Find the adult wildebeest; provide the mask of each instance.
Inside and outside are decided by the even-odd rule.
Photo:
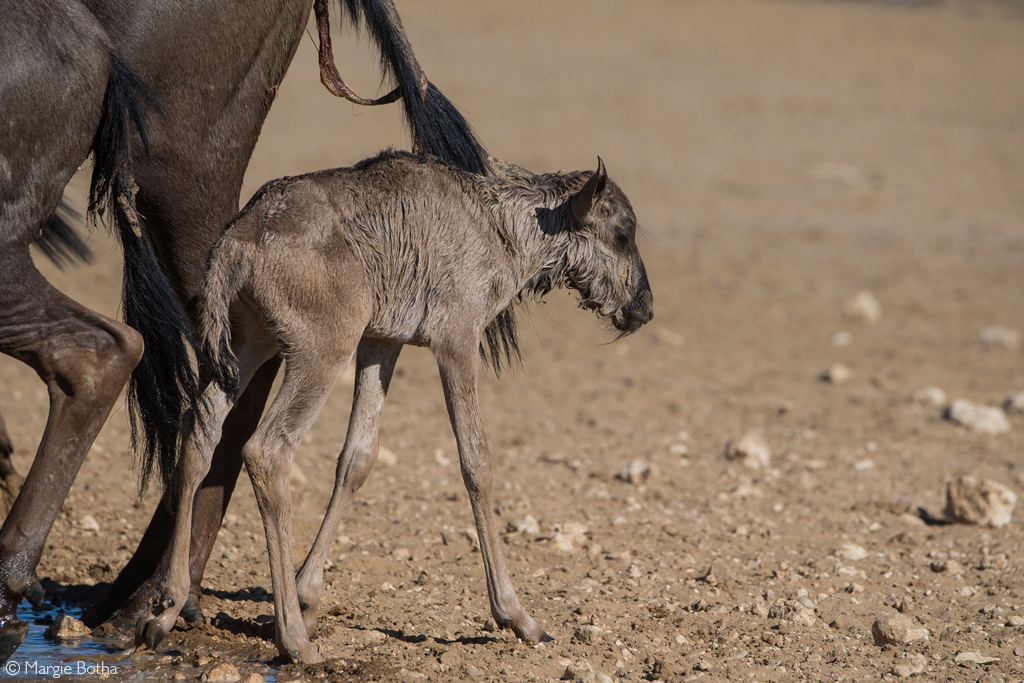
[[[144,482],[156,462],[164,478],[173,471],[180,442],[181,421],[197,382],[190,360],[190,314],[211,243],[237,212],[242,177],[263,122],[309,18],[314,0],[219,0],[210,4],[170,0],[140,4],[129,0],[0,0],[0,290],[0,350],[33,365],[50,388],[50,418],[22,492],[0,530],[0,657],[9,656],[25,636],[25,624],[15,617],[20,599],[40,600],[42,594],[35,571],[49,529],[92,441],[135,363],[128,404],[136,419]],[[123,111],[117,132],[125,143],[105,162],[107,181],[94,186],[93,201],[119,218],[126,262],[125,325],[92,312],[64,297],[46,283],[31,262],[27,247],[58,203],[61,188],[105,131],[100,122],[106,110]],[[384,72],[394,78],[418,147],[472,170],[485,171],[485,158],[463,119],[432,85],[427,87],[391,0],[342,0],[342,9],[355,23],[363,23],[380,48]],[[197,496],[191,569],[194,594],[241,466],[240,448],[256,425],[279,363],[271,359],[256,375],[229,418],[230,429],[215,453],[210,474]],[[162,577],[172,516],[167,492],[133,558],[101,603],[86,615],[99,622],[119,608],[128,622],[146,612]],[[348,94],[333,68],[328,45],[321,44],[321,73],[333,93]],[[148,146],[132,132],[147,113]],[[318,20],[326,23],[327,0],[316,0]],[[117,107],[103,109],[110,95],[117,95]],[[113,171],[129,167],[134,180]],[[110,89],[111,73],[120,85]]]
[[[476,380],[480,355],[497,364],[518,354],[512,307],[524,298],[566,285],[580,293],[580,305],[610,320],[621,335],[634,332],[653,317],[653,298],[635,241],[636,219],[626,196],[608,177],[600,160],[598,171],[537,175],[503,163],[491,177],[467,173],[430,157],[388,152],[358,165],[274,181],[260,188],[212,251],[199,304],[200,330],[206,353],[221,369],[204,394],[208,421],[200,414],[180,460],[180,487],[171,570],[161,596],[170,607],[140,626],[138,642],[150,645],[171,629],[189,590],[188,551],[192,497],[209,466],[223,420],[239,387],[243,389],[266,360],[284,355],[284,384],[242,452],[263,520],[268,544],[276,619],[275,640],[281,655],[306,663],[321,659],[308,637],[315,632],[324,563],[341,516],[355,490],[365,481],[378,453],[378,419],[397,357],[403,345],[429,346],[437,361],[479,537],[492,615],[497,623],[529,642],[549,639],[541,627],[520,605],[504,563],[493,513],[489,451],[479,415]],[[323,524],[297,579],[292,574],[291,504],[288,476],[294,450],[318,415],[336,379],[354,355],[357,359],[355,394],[346,442],[338,460],[336,485]]]

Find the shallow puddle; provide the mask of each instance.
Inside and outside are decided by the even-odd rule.
[[[92,637],[57,642],[46,636],[46,629],[62,612],[78,618],[81,610],[60,608],[48,603],[36,609],[26,603],[18,609],[18,617],[29,624],[29,632],[25,640],[11,658],[0,667],[0,682],[5,678],[32,681],[72,680],[77,682],[106,681],[134,681],[175,680],[175,675],[184,674],[184,680],[198,680],[206,667],[190,665],[180,653],[152,652],[137,653],[125,648],[125,642],[115,639]],[[268,683],[276,682],[276,670],[261,667],[260,673]],[[244,672],[246,662],[225,657],[217,661],[230,661]]]

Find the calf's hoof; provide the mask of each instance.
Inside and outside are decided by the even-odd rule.
[[[15,617],[8,617],[6,621],[0,624],[0,663],[6,662],[13,654],[25,639],[28,632],[28,625]]]
[[[513,622],[510,626],[518,638],[525,642],[552,642],[554,639],[546,633],[536,621],[527,615],[526,617],[518,622]]]
[[[307,665],[319,663],[324,661],[324,657],[320,654],[317,648],[308,642],[301,646],[294,648],[289,648],[283,647],[279,648],[280,654],[294,664],[298,664]]]

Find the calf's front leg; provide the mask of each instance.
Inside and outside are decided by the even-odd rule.
[[[503,556],[493,511],[492,478],[489,447],[481,424],[477,393],[477,347],[472,344],[460,344],[453,347],[435,348],[450,419],[457,441],[462,475],[469,497],[479,538],[492,616],[499,626],[512,629],[521,640],[533,642],[543,642],[553,640],[522,607],[510,580]]]

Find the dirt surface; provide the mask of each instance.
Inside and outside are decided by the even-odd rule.
[[[204,624],[172,634],[157,653],[110,659],[138,676],[194,679],[219,659],[279,680],[481,681],[592,680],[869,681],[911,675],[926,681],[1014,681],[1024,678],[1024,544],[1020,510],[1005,528],[940,524],[948,481],[969,474],[1024,491],[1024,416],[1010,415],[1008,433],[984,434],[943,419],[944,404],[957,398],[995,406],[1024,386],[1021,340],[986,328],[1024,329],[1024,12],[1013,2],[846,2],[714,0],[582,0],[494,2],[398,0],[406,27],[431,80],[463,108],[492,153],[538,171],[593,167],[600,153],[648,231],[641,244],[655,296],[655,321],[618,343],[563,292],[523,313],[526,367],[513,377],[482,380],[482,411],[494,455],[496,495],[509,565],[524,604],[556,640],[529,646],[489,629],[483,572],[435,365],[424,349],[404,352],[383,419],[381,442],[387,452],[359,494],[332,552],[317,643],[328,664],[305,669],[275,660],[269,573],[261,524],[249,485],[241,481],[205,577]],[[50,536],[39,570],[53,591],[111,581],[129,557],[156,503],[153,494],[137,504],[123,410],[117,409],[100,435]],[[262,135],[242,199],[271,177],[355,162],[387,145],[408,145],[397,108],[362,110],[332,99],[319,85],[312,41],[304,41]],[[309,547],[326,505],[347,421],[351,379],[348,373],[297,454],[292,480],[297,547]],[[23,365],[0,358],[0,402],[24,473],[47,414],[44,387]],[[60,287],[99,312],[115,313],[119,294],[118,254],[97,232],[94,265],[62,273],[41,265]],[[343,74],[359,91],[376,91],[375,56],[350,36],[336,45]],[[929,636],[906,644],[877,646],[871,631],[876,618],[899,613]],[[770,464],[757,470],[725,457],[726,442],[758,432],[770,450]],[[882,315],[871,325],[845,311],[861,290],[877,297]],[[850,371],[843,382],[823,382],[819,375],[837,363]],[[913,400],[929,384],[945,390],[946,401]],[[637,459],[634,467],[633,483],[615,477]]]

